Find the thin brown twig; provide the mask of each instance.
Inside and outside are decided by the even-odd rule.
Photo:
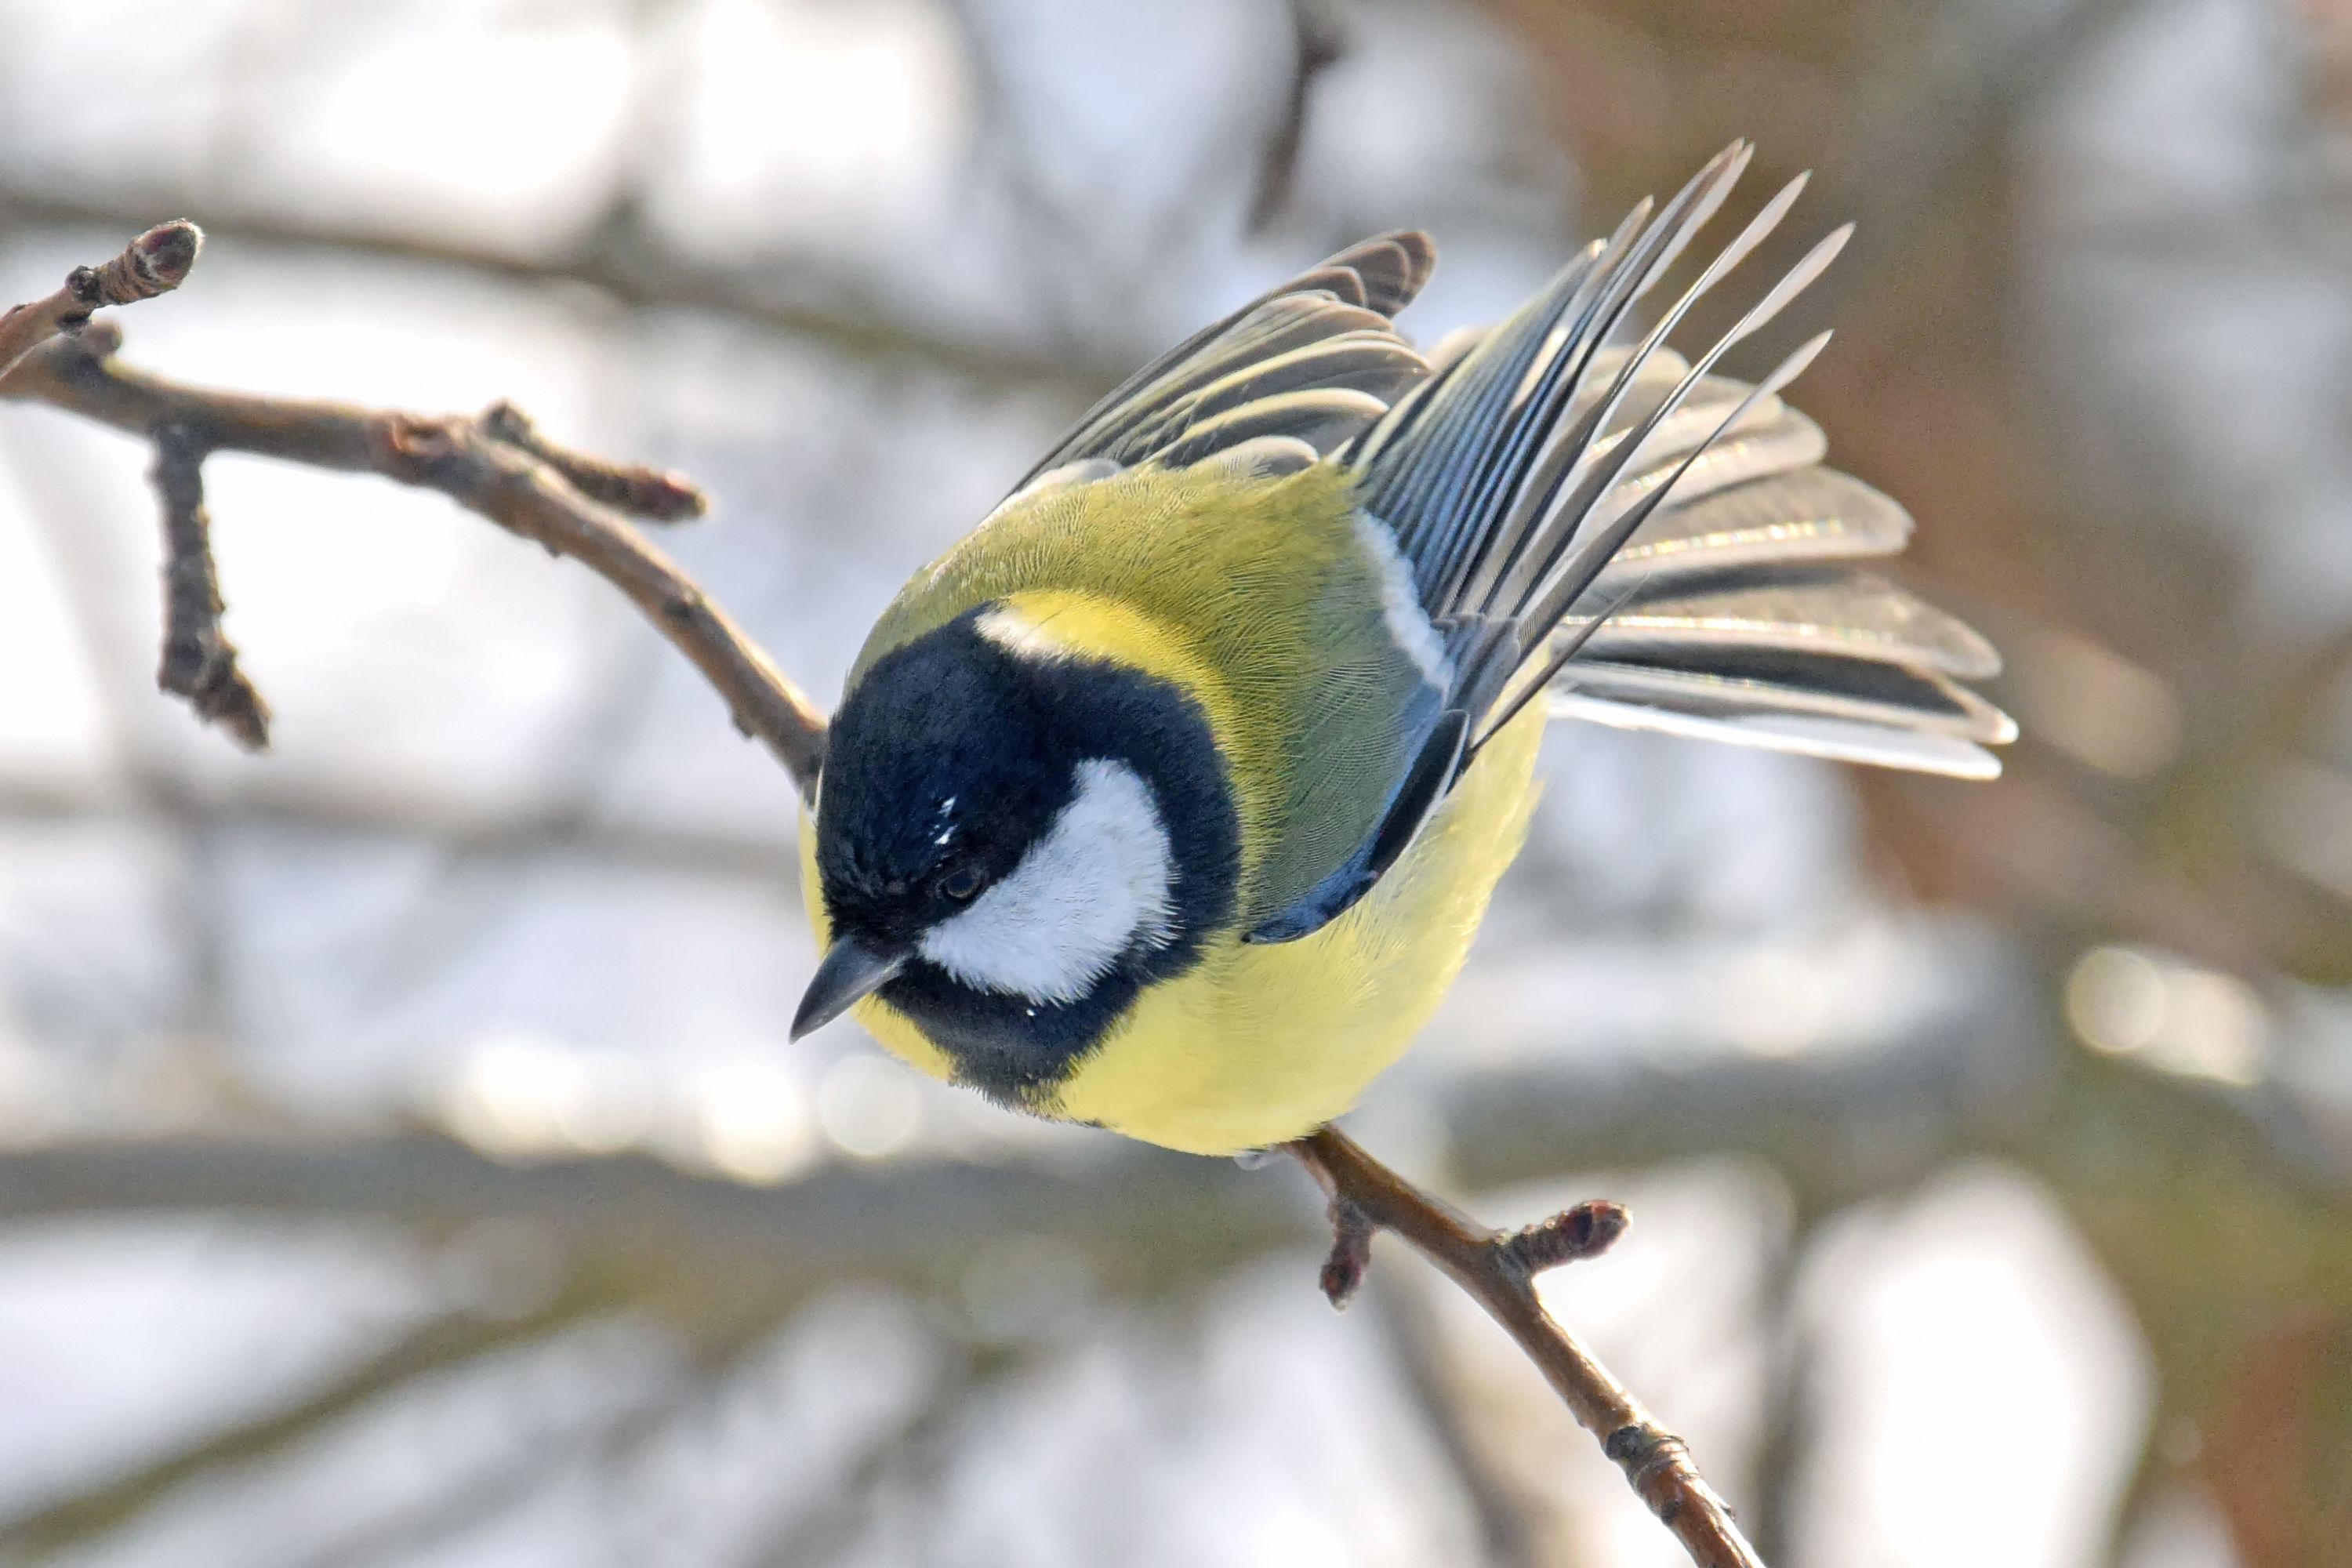
[[[1605,1202],[1583,1203],[1544,1223],[1516,1232],[1492,1231],[1405,1181],[1333,1127],[1285,1146],[1321,1186],[1330,1202],[1336,1244],[1323,1276],[1326,1291],[1340,1306],[1362,1278],[1371,1236],[1383,1229],[1398,1237],[1434,1265],[1508,1332],[1663,1523],[1673,1532],[1699,1568],[1763,1568],[1724,1502],[1699,1473],[1683,1440],[1664,1428],[1587,1350],[1544,1309],[1533,1285],[1538,1275],[1549,1268],[1603,1252],[1627,1226],[1625,1211]]]
[[[530,1310],[504,1318],[459,1313],[434,1317],[277,1405],[225,1424],[178,1448],[163,1452],[89,1486],[0,1517],[0,1547],[12,1562],[38,1560],[74,1543],[98,1538],[152,1507],[179,1488],[284,1452],[352,1413],[367,1408],[430,1374],[478,1362],[619,1305],[596,1281],[573,1281]]]
[[[79,329],[98,308],[132,303],[173,290],[186,278],[202,246],[202,231],[191,222],[176,220],[152,227],[131,242],[120,255],[97,267],[75,267],[58,289],[39,300],[13,307],[0,320],[0,373],[4,373],[34,349],[59,334]]]
[[[865,363],[915,364],[977,384],[1035,392],[1078,405],[1120,379],[1122,367],[1106,361],[1038,353],[1001,339],[915,329],[841,279],[814,292],[800,286],[823,269],[814,257],[771,255],[724,267],[702,265],[671,255],[632,217],[591,226],[575,245],[547,256],[516,254],[456,238],[436,238],[365,222],[341,221],[299,206],[283,211],[205,194],[206,232],[220,240],[311,255],[360,255],[415,267],[450,269],[489,281],[536,287],[561,282],[629,309],[716,313],[740,324],[809,342]],[[107,226],[123,222],[131,199],[93,188],[39,190],[0,182],[0,226],[11,229]],[[796,280],[789,294],[773,288],[776,279]],[[171,191],[157,192],[162,204],[178,199]]]
[[[1296,184],[1314,87],[1324,74],[1345,57],[1347,39],[1342,21],[1327,0],[1291,0],[1290,10],[1294,47],[1292,68],[1281,107],[1261,150],[1252,201],[1244,223],[1248,233],[1262,234],[1287,205]]]
[[[574,476],[601,488],[608,500],[664,516],[691,515],[700,495],[674,476],[596,463],[547,445],[532,433],[529,447],[506,439],[502,431],[531,428],[503,403],[481,416],[430,416],[319,401],[277,398],[192,386],[125,365],[115,357],[120,333],[104,324],[37,349],[0,380],[0,398],[43,403],[174,448],[172,473],[216,451],[245,452],[333,470],[364,472],[439,492],[520,537],[576,560],[620,589],[728,701],[738,729],[766,744],[806,794],[821,764],[825,723],[816,709],[687,574],[639,535],[614,506],[581,493]]]
[[[541,460],[559,474],[580,494],[638,520],[667,523],[693,520],[707,512],[707,500],[698,488],[680,475],[639,465],[615,463],[562,447],[544,437],[530,416],[502,398],[484,412],[479,420],[485,434]]]
[[[177,426],[155,430],[150,480],[160,500],[164,549],[164,629],[156,682],[161,689],[185,699],[201,719],[224,728],[243,748],[257,752],[268,748],[269,710],[267,703],[239,667],[236,649],[222,627],[225,608],[212,551],[210,520],[205,502],[202,472],[204,449]]]

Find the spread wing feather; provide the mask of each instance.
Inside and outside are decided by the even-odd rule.
[[[1665,342],[1696,305],[1759,247],[1802,190],[1802,176],[1776,194],[1630,346],[1627,324],[1727,199],[1752,153],[1734,142],[1661,208],[1644,201],[1497,327],[1450,335],[1424,358],[1392,326],[1433,268],[1434,247],[1419,233],[1385,234],[1343,251],[1173,348],[1105,398],[1024,479],[1022,489],[1087,482],[1136,464],[1222,463],[1268,476],[1333,459],[1350,468],[1362,510],[1387,529],[1402,575],[1444,653],[1444,668],[1397,718],[1404,758],[1364,839],[1304,894],[1249,931],[1254,940],[1286,941],[1320,928],[1372,886],[1486,742],[1531,700],[1596,721],[1929,772],[1988,777],[2014,724],[1959,682],[1995,673],[1999,658],[1979,635],[1855,564],[1901,550],[1912,524],[1899,504],[1825,467],[1822,432],[1779,395],[1827,340],[1813,338],[1753,384],[1717,373],[1723,354],[1766,326],[1829,265],[1848,233],[1835,230],[1768,286],[1731,328],[1686,361]]]
[[[1717,649],[1729,658],[1748,650],[1815,652],[1973,679],[1998,673],[1999,655],[1975,629],[1871,573],[1847,566],[1751,566],[1669,584],[1642,583],[1611,614],[1598,595],[1589,596],[1590,616],[1607,616],[1591,640],[1589,657],[1612,659],[1628,646],[1705,655]],[[1570,628],[1588,616],[1572,613],[1562,624]]]
[[[1829,655],[1748,652],[1733,656],[1677,656],[1670,651],[1633,648],[1615,658],[1601,652],[1573,662],[1557,685],[1558,692],[1711,716],[1771,712],[1843,720],[1848,722],[1932,731],[1990,745],[2007,743],[2017,732],[2008,716],[1966,687],[1940,673]]]
[[[1267,433],[1292,434],[1280,415],[1258,421],[1244,416],[1252,402],[1319,389],[1351,391],[1360,395],[1344,413],[1328,406],[1305,437],[1323,454],[1368,427],[1426,373],[1425,362],[1393,331],[1390,319],[1416,295],[1434,268],[1434,245],[1423,233],[1399,232],[1364,240],[1266,293],[1168,351],[1107,395],[1023,478],[1015,494],[1051,471],[1081,460],[1105,458],[1124,466],[1181,452],[1180,463],[1201,460],[1226,446]],[[1204,437],[1200,426],[1223,420],[1223,439]]]
[[[1996,756],[1972,742],[1927,731],[1763,710],[1726,714],[1663,704],[1654,705],[1597,700],[1567,686],[1555,690],[1549,700],[1553,715],[1622,728],[1735,744],[1764,750],[1972,780],[1998,778],[2001,768]]]
[[[1612,235],[1580,255],[1507,322],[1479,337],[1448,341],[1427,374],[1345,449],[1367,510],[1389,527],[1454,666],[1443,713],[1469,721],[1466,740],[1441,723],[1409,776],[1424,779],[1438,751],[1457,773],[1528,702],[1549,694],[1555,710],[1607,722],[1968,777],[1998,771],[1985,747],[2013,736],[2009,719],[1958,683],[1998,671],[1993,648],[1968,626],[1851,563],[1901,548],[1910,520],[1876,490],[1819,468],[1827,446],[1818,426],[1779,397],[1827,340],[1814,337],[1753,385],[1716,374],[1724,353],[1765,327],[1830,264],[1848,233],[1835,230],[1769,286],[1731,328],[1688,362],[1664,345],[1698,300],[1753,252],[1794,203],[1802,177],[1780,190],[1629,350],[1612,346],[1639,304],[1724,203],[1751,153],[1735,142],[1660,209],[1640,204]],[[1350,864],[1307,902],[1251,933],[1265,941],[1298,936],[1341,912],[1370,883]],[[1402,837],[1384,820],[1383,844]]]
[[[1610,597],[1636,584],[1654,593],[1716,573],[1765,563],[1820,563],[1892,555],[1906,545],[1913,525],[1906,511],[1887,497],[1855,479],[1813,465],[1662,508],[1612,559],[1595,580],[1594,589]]]

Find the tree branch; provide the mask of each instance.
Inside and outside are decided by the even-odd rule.
[[[776,289],[777,279],[806,279],[824,268],[817,257],[760,253],[720,268],[674,256],[625,210],[586,229],[574,243],[544,256],[520,254],[459,239],[435,239],[364,221],[346,222],[221,197],[220,193],[153,189],[142,197],[95,190],[51,191],[0,183],[0,227],[110,227],[137,220],[136,211],[202,199],[207,232],[222,243],[320,255],[359,256],[418,267],[447,268],[479,279],[527,286],[573,285],[631,309],[714,312],[858,360],[919,365],[974,384],[1033,390],[1081,405],[1121,378],[1116,363],[1030,352],[1003,338],[908,324],[884,301],[865,298],[847,279],[834,278],[818,299]]]
[[[1345,57],[1346,40],[1342,21],[1327,0],[1292,0],[1289,7],[1294,46],[1292,68],[1281,108],[1262,148],[1245,227],[1252,234],[1263,233],[1288,204],[1297,180],[1313,90],[1318,79]]]
[[[427,1375],[542,1336],[594,1310],[620,1304],[610,1298],[577,1287],[523,1314],[500,1319],[456,1314],[432,1319],[279,1403],[207,1433],[196,1440],[80,1489],[0,1519],[0,1547],[14,1560],[32,1561],[116,1529],[170,1493],[201,1477],[280,1454],[336,1421]]]
[[[145,438],[158,447],[157,480],[166,490],[168,516],[205,458],[216,451],[245,452],[328,469],[372,473],[405,485],[435,489],[516,535],[578,561],[621,590],[727,700],[738,728],[768,746],[804,793],[813,785],[823,753],[824,721],[811,703],[677,566],[639,535],[617,506],[666,521],[700,510],[700,493],[678,477],[593,460],[547,444],[511,406],[500,402],[481,416],[430,416],[326,402],[274,398],[191,386],[124,365],[115,356],[120,332],[100,326],[37,349],[0,379],[0,398],[47,404]],[[211,578],[207,532],[184,514],[170,532],[175,553],[165,573],[173,584]]]
[[[1491,1231],[1409,1184],[1334,1128],[1328,1127],[1286,1146],[1329,1197],[1336,1241],[1322,1280],[1335,1305],[1343,1305],[1363,1276],[1371,1236],[1381,1229],[1394,1234],[1438,1268],[1509,1333],[1643,1499],[1701,1568],[1763,1568],[1724,1502],[1701,1476],[1682,1439],[1664,1429],[1541,1304],[1533,1285],[1539,1272],[1607,1250],[1629,1224],[1624,1209],[1607,1201],[1590,1201],[1517,1233]]]
[[[161,824],[183,829],[304,830],[358,837],[406,839],[436,855],[469,860],[525,860],[564,854],[609,865],[772,882],[795,876],[796,861],[786,824],[772,834],[712,826],[652,824],[566,807],[518,813],[485,812],[458,800],[357,779],[323,793],[312,784],[287,784],[264,773],[221,788],[196,786],[166,765],[132,762],[114,770],[121,789],[98,792],[79,782],[0,775],[0,825],[90,824],[122,826]]]
[[[174,289],[186,277],[201,247],[203,234],[193,223],[176,220],[152,227],[133,240],[120,255],[98,267],[74,268],[59,289],[38,300],[12,307],[0,321],[0,373],[5,373],[34,349],[61,333],[81,329],[97,308],[137,302]]]
[[[165,590],[164,633],[156,682],[161,689],[184,698],[201,719],[220,726],[248,751],[267,750],[269,710],[264,700],[238,666],[236,650],[221,626],[225,608],[211,546],[211,526],[204,498],[202,469],[205,449],[183,426],[168,426],[154,431],[151,481],[161,503],[165,561],[163,574]]]
[[[679,475],[628,464],[617,464],[562,447],[543,437],[533,420],[503,398],[486,410],[479,421],[484,434],[545,463],[583,497],[639,520],[667,524],[699,518],[707,510],[707,500],[698,488]]]

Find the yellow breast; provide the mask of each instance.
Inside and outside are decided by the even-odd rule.
[[[1486,747],[1407,853],[1353,909],[1313,935],[1287,944],[1246,944],[1229,935],[1211,942],[1193,968],[1147,991],[1042,1110],[1179,1150],[1214,1154],[1263,1147],[1300,1135],[1344,1112],[1423,1028],[1457,974],[1497,881],[1521,847],[1537,793],[1533,770],[1545,720],[1542,703],[1532,704]],[[870,998],[854,1015],[894,1054],[936,1077],[952,1077],[952,1065],[901,1013]],[[814,865],[814,829],[803,817],[802,867],[810,917],[821,942],[829,934]]]

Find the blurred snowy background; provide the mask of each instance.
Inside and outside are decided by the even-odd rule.
[[[1907,575],[1996,636],[2027,737],[1998,786],[1916,782],[1580,727],[1555,731],[1544,817],[1441,1025],[1356,1119],[1370,1145],[1503,1222],[1598,1194],[1631,1203],[1637,1229],[1607,1260],[1555,1277],[1556,1305],[1694,1447],[1780,1568],[2249,1568],[2345,1563],[2352,1523],[2352,8],[2340,0],[12,0],[0,5],[0,295],[27,299],[160,218],[195,217],[212,241],[189,289],[122,315],[131,360],[201,382],[451,411],[510,395],[562,440],[688,470],[718,512],[667,543],[821,700],[896,584],[988,508],[1062,421],[1144,355],[1294,268],[1384,226],[1432,227],[1445,259],[1408,323],[1424,338],[1505,311],[1577,244],[1738,133],[1760,142],[1757,190],[1817,166],[1791,246],[1849,216],[1861,238],[1787,331],[1843,330],[1799,393],[1844,466],[1906,500],[1922,523]],[[1319,1221],[1298,1173],[1181,1159],[1017,1120],[904,1074],[848,1027],[785,1044],[806,971],[788,784],[607,588],[425,495],[226,457],[208,468],[231,632],[278,714],[277,753],[247,760],[153,691],[156,542],[138,447],[45,411],[0,407],[0,1563],[89,1564],[1671,1564],[1678,1552],[1501,1338],[1402,1256],[1343,1320],[1314,1290]]]

